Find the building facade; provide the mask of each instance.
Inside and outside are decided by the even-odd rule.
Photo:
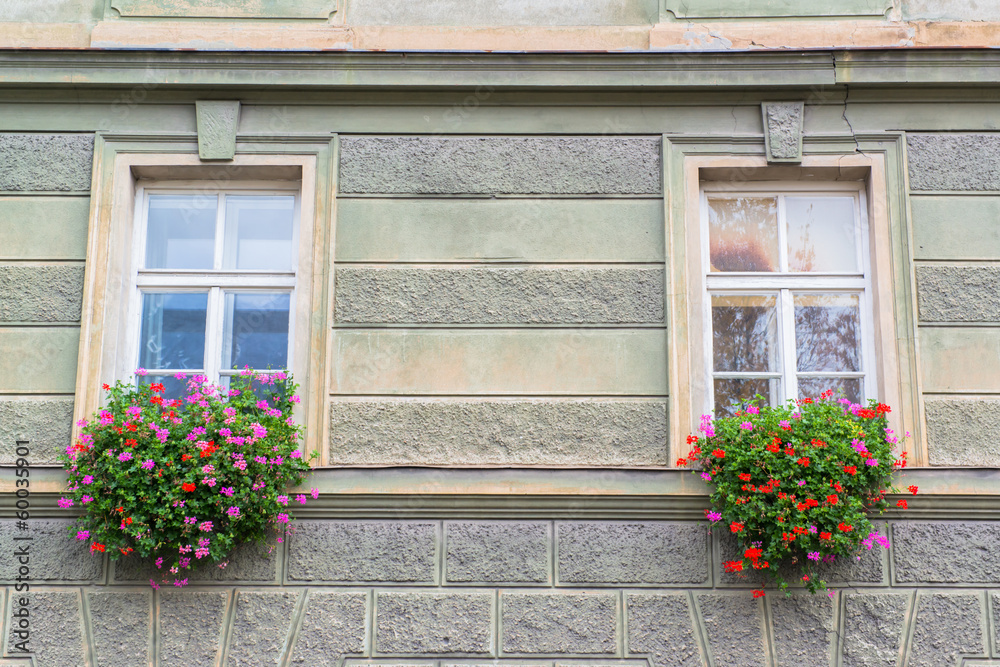
[[[380,0],[47,0],[0,5],[0,598],[3,665],[183,665],[646,666],[1000,665],[1000,53],[1000,8],[970,0],[537,0],[429,0],[397,6]],[[147,366],[153,379],[192,369],[220,379],[241,365],[288,365],[301,385],[305,449],[320,456],[311,481],[321,497],[302,510],[290,541],[242,550],[225,570],[204,570],[185,589],[150,590],[148,565],[93,555],[67,537],[73,513],[55,504],[66,479],[55,459],[102,400],[100,386]],[[888,403],[912,465],[904,481],[921,489],[908,508],[881,516],[892,547],[829,568],[832,595],[751,596],[755,582],[721,571],[735,544],[704,521],[708,488],[675,462],[703,413],[749,392],[780,402],[830,387]],[[31,660],[16,650],[14,606],[20,566],[14,469],[20,440],[30,451]]]

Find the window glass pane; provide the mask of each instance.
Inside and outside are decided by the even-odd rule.
[[[777,405],[779,398],[779,383],[778,379],[756,378],[737,379],[725,378],[719,378],[714,381],[714,414],[719,417],[732,414],[735,410],[734,403],[739,403],[741,407],[756,395],[760,394],[772,405]]]
[[[287,365],[290,293],[255,293],[229,293],[225,295],[226,313],[222,364],[224,368],[243,368],[247,366],[256,369],[284,369]]]
[[[850,197],[787,197],[785,201],[788,236],[788,255],[789,271],[800,272],[842,272],[859,273],[854,206],[854,199]]]
[[[713,367],[716,372],[773,372],[779,370],[777,343],[776,308],[776,297],[759,295],[739,296],[717,296],[712,296],[712,321]]]
[[[224,268],[256,270],[290,271],[292,267],[292,236],[295,198],[291,196],[240,196],[226,197],[225,252]]]
[[[188,394],[187,385],[187,379],[181,380],[176,379],[173,374],[157,376],[149,374],[138,378],[140,386],[155,383],[162,383],[165,391],[159,394],[165,399],[180,399]],[[189,379],[193,373],[189,373],[188,375]]]
[[[826,389],[834,392],[833,400],[843,398],[849,399],[853,403],[861,404],[862,390],[862,382],[861,378],[809,377],[800,377],[798,379],[798,398],[818,398]]]
[[[772,197],[737,197],[733,198],[710,198],[708,202],[711,272],[773,272],[779,270],[777,215],[777,199]]]
[[[822,371],[861,371],[861,346],[859,300],[857,294],[795,294],[794,299],[797,368],[799,372]]]
[[[140,340],[139,366],[149,369],[194,369],[203,368],[206,331],[207,293],[147,293],[142,294],[142,320]]]
[[[200,195],[154,195],[149,197],[146,244],[146,268],[189,269],[213,269],[216,228],[217,197]]]

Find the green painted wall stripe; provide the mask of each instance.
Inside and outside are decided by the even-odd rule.
[[[342,199],[338,204],[336,261],[401,262],[497,261],[512,262],[661,262],[664,258],[662,202],[652,200],[500,199]]]
[[[666,395],[666,335],[664,330],[623,331],[564,330],[446,331],[342,331],[334,332],[331,392],[337,394],[568,395]]]
[[[111,0],[111,7],[116,10],[123,16],[131,17],[170,18],[305,18],[326,19],[337,10],[338,4],[337,0],[267,0],[263,2],[248,0],[213,0],[209,3],[202,0]]]
[[[921,327],[918,333],[922,371],[922,390],[926,392],[949,393],[1000,393],[1000,328],[992,327]]]
[[[415,25],[454,26],[568,26],[650,24],[657,19],[657,0],[589,0],[582,2],[575,0],[441,0],[405,3],[389,2],[385,0],[349,0],[347,11],[351,25],[385,25],[400,26]]]
[[[73,393],[75,389],[75,377],[80,336],[80,327],[31,327],[19,328],[0,328],[0,393]]]
[[[915,196],[911,196],[914,258],[929,260],[959,260],[1000,259],[1000,196]]]
[[[0,198],[0,260],[14,259],[25,260],[80,260],[85,259],[90,201],[89,197],[68,196],[64,197],[33,197],[9,196]]]
[[[814,0],[665,0],[665,9],[670,11],[675,17],[687,19],[698,18],[755,18],[833,16],[881,16],[892,7],[892,0],[840,0],[833,2],[818,2]]]

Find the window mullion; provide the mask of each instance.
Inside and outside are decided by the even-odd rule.
[[[779,293],[779,313],[781,333],[781,341],[780,348],[782,352],[783,403],[790,398],[797,398],[797,381],[796,372],[797,360],[795,344],[794,298],[790,289],[782,289]]]
[[[208,318],[206,333],[205,373],[211,383],[218,382],[221,362],[221,325],[223,317],[223,296],[221,287],[212,287],[209,291]]]

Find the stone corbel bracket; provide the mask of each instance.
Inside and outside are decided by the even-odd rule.
[[[196,104],[197,125],[199,156],[201,160],[233,160],[235,156],[236,136],[240,110],[240,101],[204,101],[198,100]]]
[[[804,107],[804,101],[796,102],[762,102],[762,112],[767,163],[798,163],[802,161],[802,142]]]

